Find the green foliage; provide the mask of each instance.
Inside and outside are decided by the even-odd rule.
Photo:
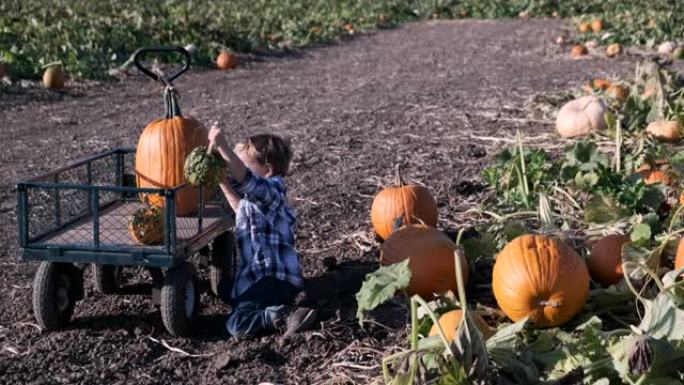
[[[340,36],[351,34],[344,26],[350,22],[356,32],[379,26],[385,27],[400,22],[430,16],[434,5],[432,0],[411,1],[401,0],[368,1],[360,0],[243,0],[221,1],[197,0],[113,0],[91,1],[51,0],[0,1],[0,60],[7,62],[11,74],[18,77],[35,78],[41,74],[41,66],[60,59],[69,74],[83,78],[106,78],[109,69],[118,67],[128,59],[135,49],[144,46],[196,44],[198,51],[194,59],[202,65],[213,61],[220,47],[230,47],[238,51],[252,51],[258,48],[275,47],[282,43],[301,46],[314,42],[330,42]],[[381,14],[389,17],[385,22],[380,19]]]
[[[498,197],[502,203],[522,207],[531,207],[535,205],[538,193],[545,193],[553,185],[557,171],[557,166],[550,159],[545,150],[524,148],[522,152],[525,165],[525,171],[522,170],[520,152],[517,148],[507,148],[497,155],[493,165],[484,170],[482,176],[484,181],[496,190]],[[527,186],[524,185],[527,180]]]
[[[356,295],[357,307],[357,317],[361,326],[363,323],[364,314],[391,299],[398,291],[402,291],[408,287],[411,276],[411,272],[409,268],[409,258],[404,261],[387,266],[381,266],[374,272],[367,274],[360,290]]]
[[[570,1],[544,0],[537,1],[521,0],[344,0],[242,0],[220,1],[198,0],[113,0],[91,1],[53,0],[0,1],[0,60],[7,62],[12,77],[37,78],[45,64],[60,60],[70,75],[82,78],[105,78],[110,69],[118,67],[127,60],[133,51],[142,46],[196,44],[198,51],[194,59],[202,65],[213,61],[219,48],[226,47],[245,52],[287,44],[300,47],[315,42],[329,42],[351,33],[343,27],[349,22],[358,33],[377,27],[390,27],[402,22],[436,17],[445,18],[473,17],[478,18],[518,17],[521,13],[536,17],[547,17],[555,15],[585,19],[601,16],[612,34],[604,43],[616,41],[641,45],[680,38],[684,29],[684,13],[676,11],[671,1],[608,0]],[[580,39],[593,39],[602,37],[592,33],[582,35]]]

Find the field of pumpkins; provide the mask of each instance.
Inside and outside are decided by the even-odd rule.
[[[561,382],[580,375],[586,383],[608,383],[615,375],[628,383],[667,383],[681,379],[684,363],[684,311],[681,306],[684,289],[684,193],[684,152],[677,147],[682,134],[684,76],[651,63],[638,63],[634,78],[592,79],[579,90],[555,101],[557,135],[568,141],[563,152],[550,153],[527,145],[520,131],[513,146],[502,150],[482,173],[482,178],[494,192],[473,211],[477,218],[452,239],[439,229],[436,201],[426,186],[405,183],[397,167],[396,185],[375,195],[370,214],[375,232],[383,241],[380,247],[380,269],[368,275],[357,295],[359,322],[363,325],[366,314],[401,292],[407,298],[413,319],[409,349],[383,359],[385,382],[429,374],[430,367],[441,368],[435,378],[468,378],[491,382],[491,369],[531,383],[542,377]],[[472,306],[468,298],[469,261],[484,259],[494,265],[490,283],[471,290],[490,288],[497,306]],[[461,366],[445,375],[442,359],[456,356]],[[408,371],[395,371],[402,365],[408,365]]]
[[[674,1],[600,1],[365,1],[89,2],[31,0],[0,3],[0,134],[5,147],[0,175],[0,293],[0,383],[278,384],[635,385],[684,384],[684,15]],[[259,132],[282,135],[295,152],[285,179],[287,200],[296,215],[296,244],[305,284],[292,303],[318,309],[318,318],[311,329],[291,336],[232,337],[225,327],[232,307],[219,297],[222,276],[238,267],[237,259],[215,264],[217,255],[236,255],[232,219],[216,187],[227,166],[208,146],[208,126],[218,121],[231,144]],[[51,265],[26,259],[27,238],[44,248]],[[163,47],[140,67],[135,54],[140,47]],[[157,251],[180,245],[179,262]],[[69,246],[40,243],[68,234]],[[48,230],[35,236],[33,226]]]

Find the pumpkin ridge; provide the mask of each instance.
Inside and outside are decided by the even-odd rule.
[[[531,271],[530,263],[534,263],[537,265],[535,270],[540,271],[538,264],[539,258],[539,250],[531,244],[523,245],[522,256],[528,253],[532,254],[534,258],[523,258],[525,269],[525,278],[532,281],[534,290],[530,293],[531,295],[530,300],[534,301],[529,305],[533,308],[539,308],[538,299],[544,295],[537,290],[537,289],[541,287],[541,282],[538,281],[538,275]],[[535,242],[536,240],[536,236],[534,236]]]
[[[385,212],[384,213],[384,217],[389,217],[390,215],[394,216],[392,212],[395,212],[395,202],[389,198],[393,194],[394,190],[392,189],[381,192],[382,196],[381,202],[385,204],[383,204]],[[386,234],[390,234],[393,232],[392,223],[385,223]]]

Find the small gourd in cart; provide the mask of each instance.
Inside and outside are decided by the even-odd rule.
[[[136,242],[142,245],[156,245],[162,243],[164,236],[164,210],[156,206],[145,205],[139,208],[133,213],[129,219],[128,226],[129,233]]]
[[[165,79],[145,70],[143,72],[161,82],[165,85],[164,95],[166,107],[165,117],[152,122],[145,127],[138,141],[135,164],[137,187],[142,188],[172,188],[186,183],[184,172],[184,165],[186,158],[196,147],[208,145],[207,129],[195,118],[182,116],[178,101],[178,95],[171,83],[175,76]],[[197,212],[200,192],[198,188],[189,186],[180,190],[176,197],[176,216],[188,216]],[[148,200],[150,204],[159,207],[165,207],[165,199],[157,195],[149,194],[141,194],[141,201]]]

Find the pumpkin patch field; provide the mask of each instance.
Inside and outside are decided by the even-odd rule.
[[[684,384],[684,62],[674,52],[684,46],[682,12],[672,11],[679,2],[655,1],[647,10],[636,1],[315,1],[138,1],[30,1],[0,3],[0,141],[5,147],[0,156],[0,340],[0,384],[557,384]],[[126,183],[143,188],[190,183],[173,204],[148,190],[130,194],[135,206],[116,228],[136,247],[161,247],[167,240],[169,209],[181,216],[197,215],[197,198],[207,196],[226,172],[225,163],[208,149],[207,130],[217,120],[232,144],[256,133],[275,133],[289,139],[294,155],[286,178],[287,198],[297,217],[296,244],[306,284],[295,302],[319,309],[313,328],[286,338],[277,335],[247,338],[230,337],[224,324],[231,307],[217,297],[216,266],[201,266],[199,251],[189,257],[197,266],[197,316],[182,336],[169,326],[169,315],[153,306],[153,276],[141,267],[116,268],[117,286],[105,285],[103,267],[83,266],[83,290],[69,320],[47,331],[45,315],[36,311],[36,291],[50,284],[33,278],[48,266],[23,260],[19,241],[21,195],[16,183],[114,148],[129,148],[137,174]],[[132,54],[139,46],[170,45],[192,57],[190,69],[171,83],[152,80],[136,71]],[[172,60],[150,61],[154,72],[173,73],[179,66]],[[64,213],[93,196],[85,195],[62,198]],[[60,201],[51,189],[30,199]],[[57,259],[64,250],[52,249],[49,254]],[[30,215],[42,215],[40,203]]]

